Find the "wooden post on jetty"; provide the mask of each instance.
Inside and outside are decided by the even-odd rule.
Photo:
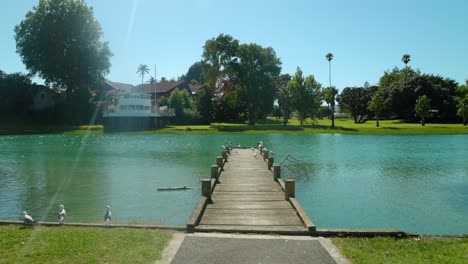
[[[265,161],[269,160],[268,159],[268,149],[267,148],[263,148],[263,156]]]
[[[219,168],[219,166],[217,165],[212,165],[211,168],[211,179],[212,179],[218,180],[219,172],[218,174]]]
[[[285,180],[285,200],[289,200],[290,197],[295,197],[295,180],[293,179],[289,179]]]
[[[278,179],[282,178],[281,177],[280,170],[280,168],[281,170],[280,165],[274,164],[273,167],[273,175],[274,181],[276,181],[277,183]]]
[[[223,149],[222,153],[222,157],[226,162],[228,159],[228,150],[227,149]]]
[[[211,193],[212,195],[211,186],[211,179],[202,179],[202,196],[206,197],[209,200],[211,200]]]
[[[268,170],[271,170],[272,167],[274,162],[274,158],[273,157],[269,157],[268,160]]]
[[[221,156],[217,156],[216,159],[216,165],[218,165],[222,170],[223,168],[223,157]]]

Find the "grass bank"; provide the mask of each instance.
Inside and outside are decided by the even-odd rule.
[[[343,255],[354,263],[419,263],[423,264],[430,263],[468,263],[468,238],[436,238],[408,239],[399,239],[384,237],[377,237],[375,238],[333,238],[332,241],[340,250]]]
[[[327,119],[319,120],[307,120],[301,127],[297,119],[291,119],[287,126],[283,126],[281,119],[270,118],[253,126],[243,123],[213,123],[209,125],[171,125],[165,128],[156,130],[136,132],[140,134],[150,134],[159,133],[163,134],[186,133],[241,133],[254,134],[277,133],[324,134],[328,133],[343,134],[468,134],[468,127],[461,124],[437,124],[429,123],[424,127],[417,123],[409,123],[399,120],[384,120],[380,121],[380,127],[376,127],[374,120],[368,121],[364,123],[356,124],[350,119],[337,119],[335,122],[335,129],[330,127],[331,121]],[[103,125],[88,126],[86,125],[80,126],[49,126],[41,124],[12,124],[11,122],[8,124],[0,124],[0,134],[51,134],[55,133],[66,134],[104,134]]]
[[[386,120],[380,121],[380,127],[376,127],[375,121],[368,121],[364,123],[356,124],[350,119],[337,119],[335,122],[335,128],[330,128],[331,120],[312,120],[308,119],[301,127],[297,119],[291,119],[286,127],[282,125],[282,120],[273,118],[253,126],[242,123],[212,123],[211,125],[193,126],[171,126],[155,131],[146,131],[142,133],[247,133],[251,134],[262,133],[290,133],[321,134],[325,133],[348,134],[468,134],[468,127],[458,124],[428,124],[424,127],[417,123],[407,123],[400,120]]]
[[[65,226],[53,227],[38,226],[34,227],[13,226],[0,226],[0,263],[152,263],[161,258],[161,254],[172,235],[168,232],[119,228],[104,228],[70,227]]]

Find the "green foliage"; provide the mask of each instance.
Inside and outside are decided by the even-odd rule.
[[[187,109],[191,107],[191,105],[190,100],[191,100],[189,92],[185,89],[183,89],[175,88],[171,93],[168,99],[168,103],[170,107],[175,109],[176,116],[174,119],[176,123],[183,123],[186,119],[184,109]]]
[[[421,122],[422,126],[425,126],[425,118],[430,114],[431,106],[431,100],[425,95],[421,96],[418,96],[420,97],[416,100],[415,109],[415,113],[419,116],[421,117]]]
[[[64,0],[41,0],[31,11],[27,13],[26,17],[20,24],[15,27],[15,35],[17,51],[26,67],[34,75],[38,75],[54,88],[65,92],[67,101],[66,110],[71,120],[77,123],[82,122],[91,115],[92,107],[90,103],[91,95],[90,90],[96,87],[103,78],[109,71],[110,64],[109,59],[112,55],[106,42],[101,41],[102,32],[99,24],[94,18],[92,8],[88,7],[84,1]]]
[[[239,60],[236,66],[239,85],[238,89],[242,89],[244,91],[248,112],[249,124],[254,125],[258,117],[264,117],[273,110],[273,103],[276,84],[275,80],[279,76],[281,69],[281,62],[274,51],[271,47],[264,48],[256,44],[243,44],[239,46],[237,56]]]
[[[168,104],[168,99],[163,96],[161,96],[161,97],[157,99],[157,102],[159,106],[167,106]]]
[[[432,102],[433,108],[438,110],[438,117],[445,120],[454,120],[456,115],[456,105],[454,96],[456,96],[457,84],[454,80],[437,76],[425,74],[420,74],[419,71],[415,71],[407,67],[402,69],[395,68],[392,72],[387,72],[380,78],[380,88],[381,94],[384,98],[387,112],[386,114],[410,120],[414,118],[415,114],[414,110],[416,101],[419,96],[426,95],[431,98]]]
[[[198,83],[203,83],[202,72],[203,65],[201,61],[198,61],[191,65],[188,71],[184,76],[183,79],[190,82],[195,81]]]
[[[297,113],[301,127],[304,121],[307,117],[313,117],[317,114],[321,104],[322,98],[321,84],[316,81],[313,75],[309,75],[304,79],[302,70],[298,67],[295,74],[292,79],[287,85],[290,95],[291,106]]]
[[[212,97],[216,91],[223,88],[223,82],[230,73],[232,69],[232,65],[236,60],[236,56],[239,44],[239,41],[228,35],[221,34],[217,37],[206,41],[203,48],[202,61],[202,74],[203,78],[207,83],[207,91]]]
[[[33,102],[33,99],[37,90],[32,84],[29,76],[24,74],[19,73],[7,74],[0,70],[0,115],[6,116],[7,115],[23,116],[26,114]]]
[[[277,84],[277,92],[276,96],[278,100],[278,110],[282,113],[283,117],[283,125],[285,126],[287,125],[291,110],[291,98],[290,100],[291,95],[287,85],[290,80],[292,79],[291,75],[287,74],[283,74],[278,77]]]
[[[458,105],[456,106],[458,107],[457,111],[457,115],[459,115],[463,120],[463,125],[466,126],[468,122],[468,92],[460,101]]]
[[[137,72],[137,74],[141,76],[142,80],[142,85],[144,82],[144,75],[150,72],[150,71],[148,66],[144,64],[140,64],[138,67]]]
[[[339,94],[338,101],[340,106],[342,110],[350,113],[353,117],[355,123],[360,123],[363,119],[368,113],[368,107],[374,94],[377,89],[378,88],[374,86],[366,88],[360,87],[348,87],[344,88],[340,95]]]
[[[407,66],[407,65],[411,60],[411,56],[408,54],[404,54],[402,57],[402,62],[404,62],[406,66]]]
[[[375,114],[377,120],[376,125],[377,127],[381,126],[379,124],[379,118],[384,109],[385,105],[385,103],[384,99],[379,90],[377,90],[374,94],[369,104],[369,105],[368,109]]]
[[[332,128],[335,127],[334,121],[335,117],[334,118],[335,108],[335,103],[336,97],[338,94],[338,90],[334,87],[328,87],[324,89],[323,93],[323,97],[325,101],[330,107],[330,115],[332,122],[331,126]]]

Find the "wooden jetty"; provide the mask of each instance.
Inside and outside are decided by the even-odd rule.
[[[221,156],[216,158],[216,165],[211,166],[211,178],[202,180],[202,195],[186,226],[188,232],[228,232],[251,233],[269,233],[299,235],[307,235],[316,231],[316,228],[299,203],[295,198],[295,183],[293,179],[281,180],[280,166],[275,164],[273,157],[268,157],[269,151],[260,144],[256,147],[224,149]]]

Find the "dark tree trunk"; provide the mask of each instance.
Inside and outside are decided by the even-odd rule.
[[[425,116],[421,116],[421,125],[424,126],[425,126]]]
[[[377,117],[376,122],[376,127],[380,127],[379,123],[379,119]]]
[[[289,111],[283,111],[283,125],[286,126],[287,126],[289,113],[287,112]]]
[[[357,124],[358,123],[357,118],[357,116],[353,116],[354,119],[354,123]]]
[[[331,128],[335,128],[335,118],[334,116],[335,108],[333,104],[331,107],[331,122],[332,120]]]
[[[463,125],[466,126],[467,126],[468,122],[468,118],[466,117],[464,117],[463,120]]]

